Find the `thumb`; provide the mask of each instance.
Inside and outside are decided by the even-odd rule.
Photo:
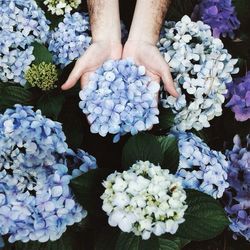
[[[62,90],[66,90],[72,88],[80,78],[84,72],[85,68],[84,66],[84,62],[80,60],[78,60],[75,65],[68,78],[65,83],[61,86]]]

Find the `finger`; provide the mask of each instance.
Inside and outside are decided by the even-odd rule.
[[[64,90],[66,90],[74,86],[76,83],[80,78],[84,72],[85,70],[85,64],[84,60],[79,59],[76,63],[68,78],[64,84],[60,87]]]
[[[164,89],[170,94],[175,97],[178,97],[179,95],[175,88],[173,79],[168,65],[162,57],[162,60],[160,70],[161,77],[164,85]]]
[[[91,74],[93,74],[93,72],[86,72],[83,76],[82,74],[81,81],[81,87],[83,90],[84,86],[86,86],[88,84],[89,80]]]

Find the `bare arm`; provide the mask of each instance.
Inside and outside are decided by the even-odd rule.
[[[165,90],[167,90],[170,94],[174,96],[178,96],[178,94],[175,90],[172,77],[169,68],[168,64],[167,64],[156,46],[157,41],[159,38],[160,30],[166,14],[169,5],[171,1],[169,0],[137,0],[137,2],[131,27],[128,39],[124,47],[123,54],[123,58],[130,57],[134,59],[137,64],[140,64],[145,66],[147,70],[147,74],[152,77],[155,81],[160,82],[160,78],[163,81]]]
[[[121,35],[120,25],[119,6],[118,0],[88,0],[88,6],[89,10],[90,20],[92,35],[92,44],[85,52],[77,61],[73,69],[66,82],[63,84],[62,89],[66,90],[74,86],[80,78],[82,87],[88,82],[89,75],[93,72],[107,60],[110,59],[120,59],[122,54]]]

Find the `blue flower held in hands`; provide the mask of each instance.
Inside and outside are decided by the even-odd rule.
[[[159,90],[159,84],[151,80],[146,74],[145,67],[135,65],[132,60],[128,59],[124,60],[110,60],[106,62],[90,77],[90,81],[86,87],[80,92],[80,97],[82,101],[78,104],[86,115],[91,125],[90,129],[92,133],[98,133],[102,136],[106,136],[108,133],[115,134],[114,142],[118,141],[121,135],[128,133],[135,134],[141,131],[147,130],[159,122],[157,115],[160,114],[157,105],[156,96]]]

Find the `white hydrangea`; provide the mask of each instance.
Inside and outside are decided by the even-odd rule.
[[[184,16],[179,22],[165,22],[164,26],[158,46],[166,61],[169,65],[174,79],[175,86],[179,94],[177,99],[164,93],[163,92],[161,100],[164,108],[170,107],[176,115],[175,120],[176,129],[183,131],[191,129],[201,130],[202,128],[210,126],[209,121],[222,114],[222,105],[225,100],[224,96],[227,92],[225,84],[232,81],[231,74],[237,73],[238,69],[234,67],[238,59],[233,59],[224,46],[221,40],[213,37],[209,26],[200,21],[196,22],[192,22],[188,16]]]
[[[185,221],[184,216],[185,210],[187,209],[186,200],[186,194],[179,180],[166,169],[161,169],[160,166],[156,166],[148,161],[147,162],[139,161],[128,170],[121,173],[117,172],[111,174],[103,184],[106,189],[101,197],[103,200],[103,204],[102,209],[109,215],[108,223],[114,227],[118,226],[123,232],[132,232],[137,236],[141,235],[144,240],[149,239],[152,233],[159,236],[165,233],[175,234],[180,224]]]
[[[81,4],[81,0],[45,0],[44,2],[45,6],[46,4],[48,9],[52,14],[61,15],[62,15],[66,13],[70,13],[73,9],[79,8],[77,7]]]

